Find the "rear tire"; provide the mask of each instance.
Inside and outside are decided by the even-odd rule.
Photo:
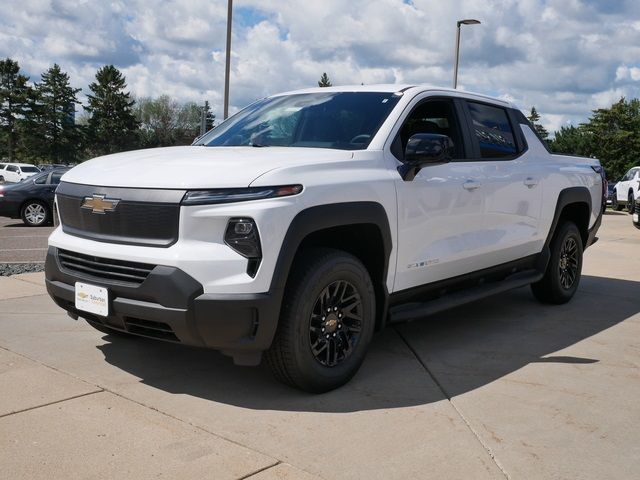
[[[579,285],[581,274],[583,250],[582,238],[577,227],[573,222],[567,221],[559,226],[551,242],[551,257],[544,276],[540,281],[531,285],[532,292],[539,302],[559,305],[566,303],[573,297]]]
[[[288,281],[276,337],[265,357],[276,379],[291,386],[308,392],[319,393],[330,391],[346,383],[355,375],[363,361],[374,331],[375,317],[375,293],[368,271],[357,258],[345,252],[323,248],[313,248],[298,256]]]
[[[48,224],[51,220],[51,213],[49,207],[43,202],[36,200],[31,200],[24,204],[21,210],[21,218],[26,225],[30,227],[39,227]]]

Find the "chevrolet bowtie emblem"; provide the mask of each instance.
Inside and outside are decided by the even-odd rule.
[[[92,213],[97,214],[103,214],[114,211],[120,201],[121,200],[115,199],[107,199],[105,195],[99,195],[95,194],[90,197],[85,197],[82,203],[81,208],[86,209],[90,209]]]

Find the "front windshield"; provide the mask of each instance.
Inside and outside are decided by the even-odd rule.
[[[229,119],[196,141],[196,145],[215,146],[248,146],[261,147],[272,146],[325,148],[349,150],[365,149],[400,98],[392,93],[370,92],[322,92],[320,93],[296,94],[263,99],[251,105]]]

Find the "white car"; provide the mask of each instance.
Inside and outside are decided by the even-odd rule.
[[[41,172],[42,171],[35,166],[30,164],[16,163],[7,163],[0,165],[0,183],[6,182],[17,183]]]
[[[635,200],[640,194],[640,167],[632,167],[626,174],[615,186],[612,197],[612,209],[619,211],[626,207],[627,211],[630,213],[634,211],[634,206]]]
[[[361,365],[374,332],[389,323],[418,318],[509,289],[530,285],[538,300],[559,305],[570,300],[579,286],[583,250],[593,243],[601,221],[604,186],[603,170],[596,159],[550,155],[521,111],[505,101],[453,90],[419,86],[378,85],[311,89],[277,95],[255,102],[187,147],[162,148],[111,155],[85,162],[64,175],[56,193],[61,225],[51,234],[46,263],[46,286],[53,300],[74,318],[82,317],[101,332],[116,332],[220,350],[239,364],[256,365],[264,356],[278,380],[313,393],[330,390],[347,382]]]

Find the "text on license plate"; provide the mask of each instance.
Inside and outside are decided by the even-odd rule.
[[[108,290],[105,288],[79,282],[75,282],[75,305],[76,309],[103,316],[108,316]]]

